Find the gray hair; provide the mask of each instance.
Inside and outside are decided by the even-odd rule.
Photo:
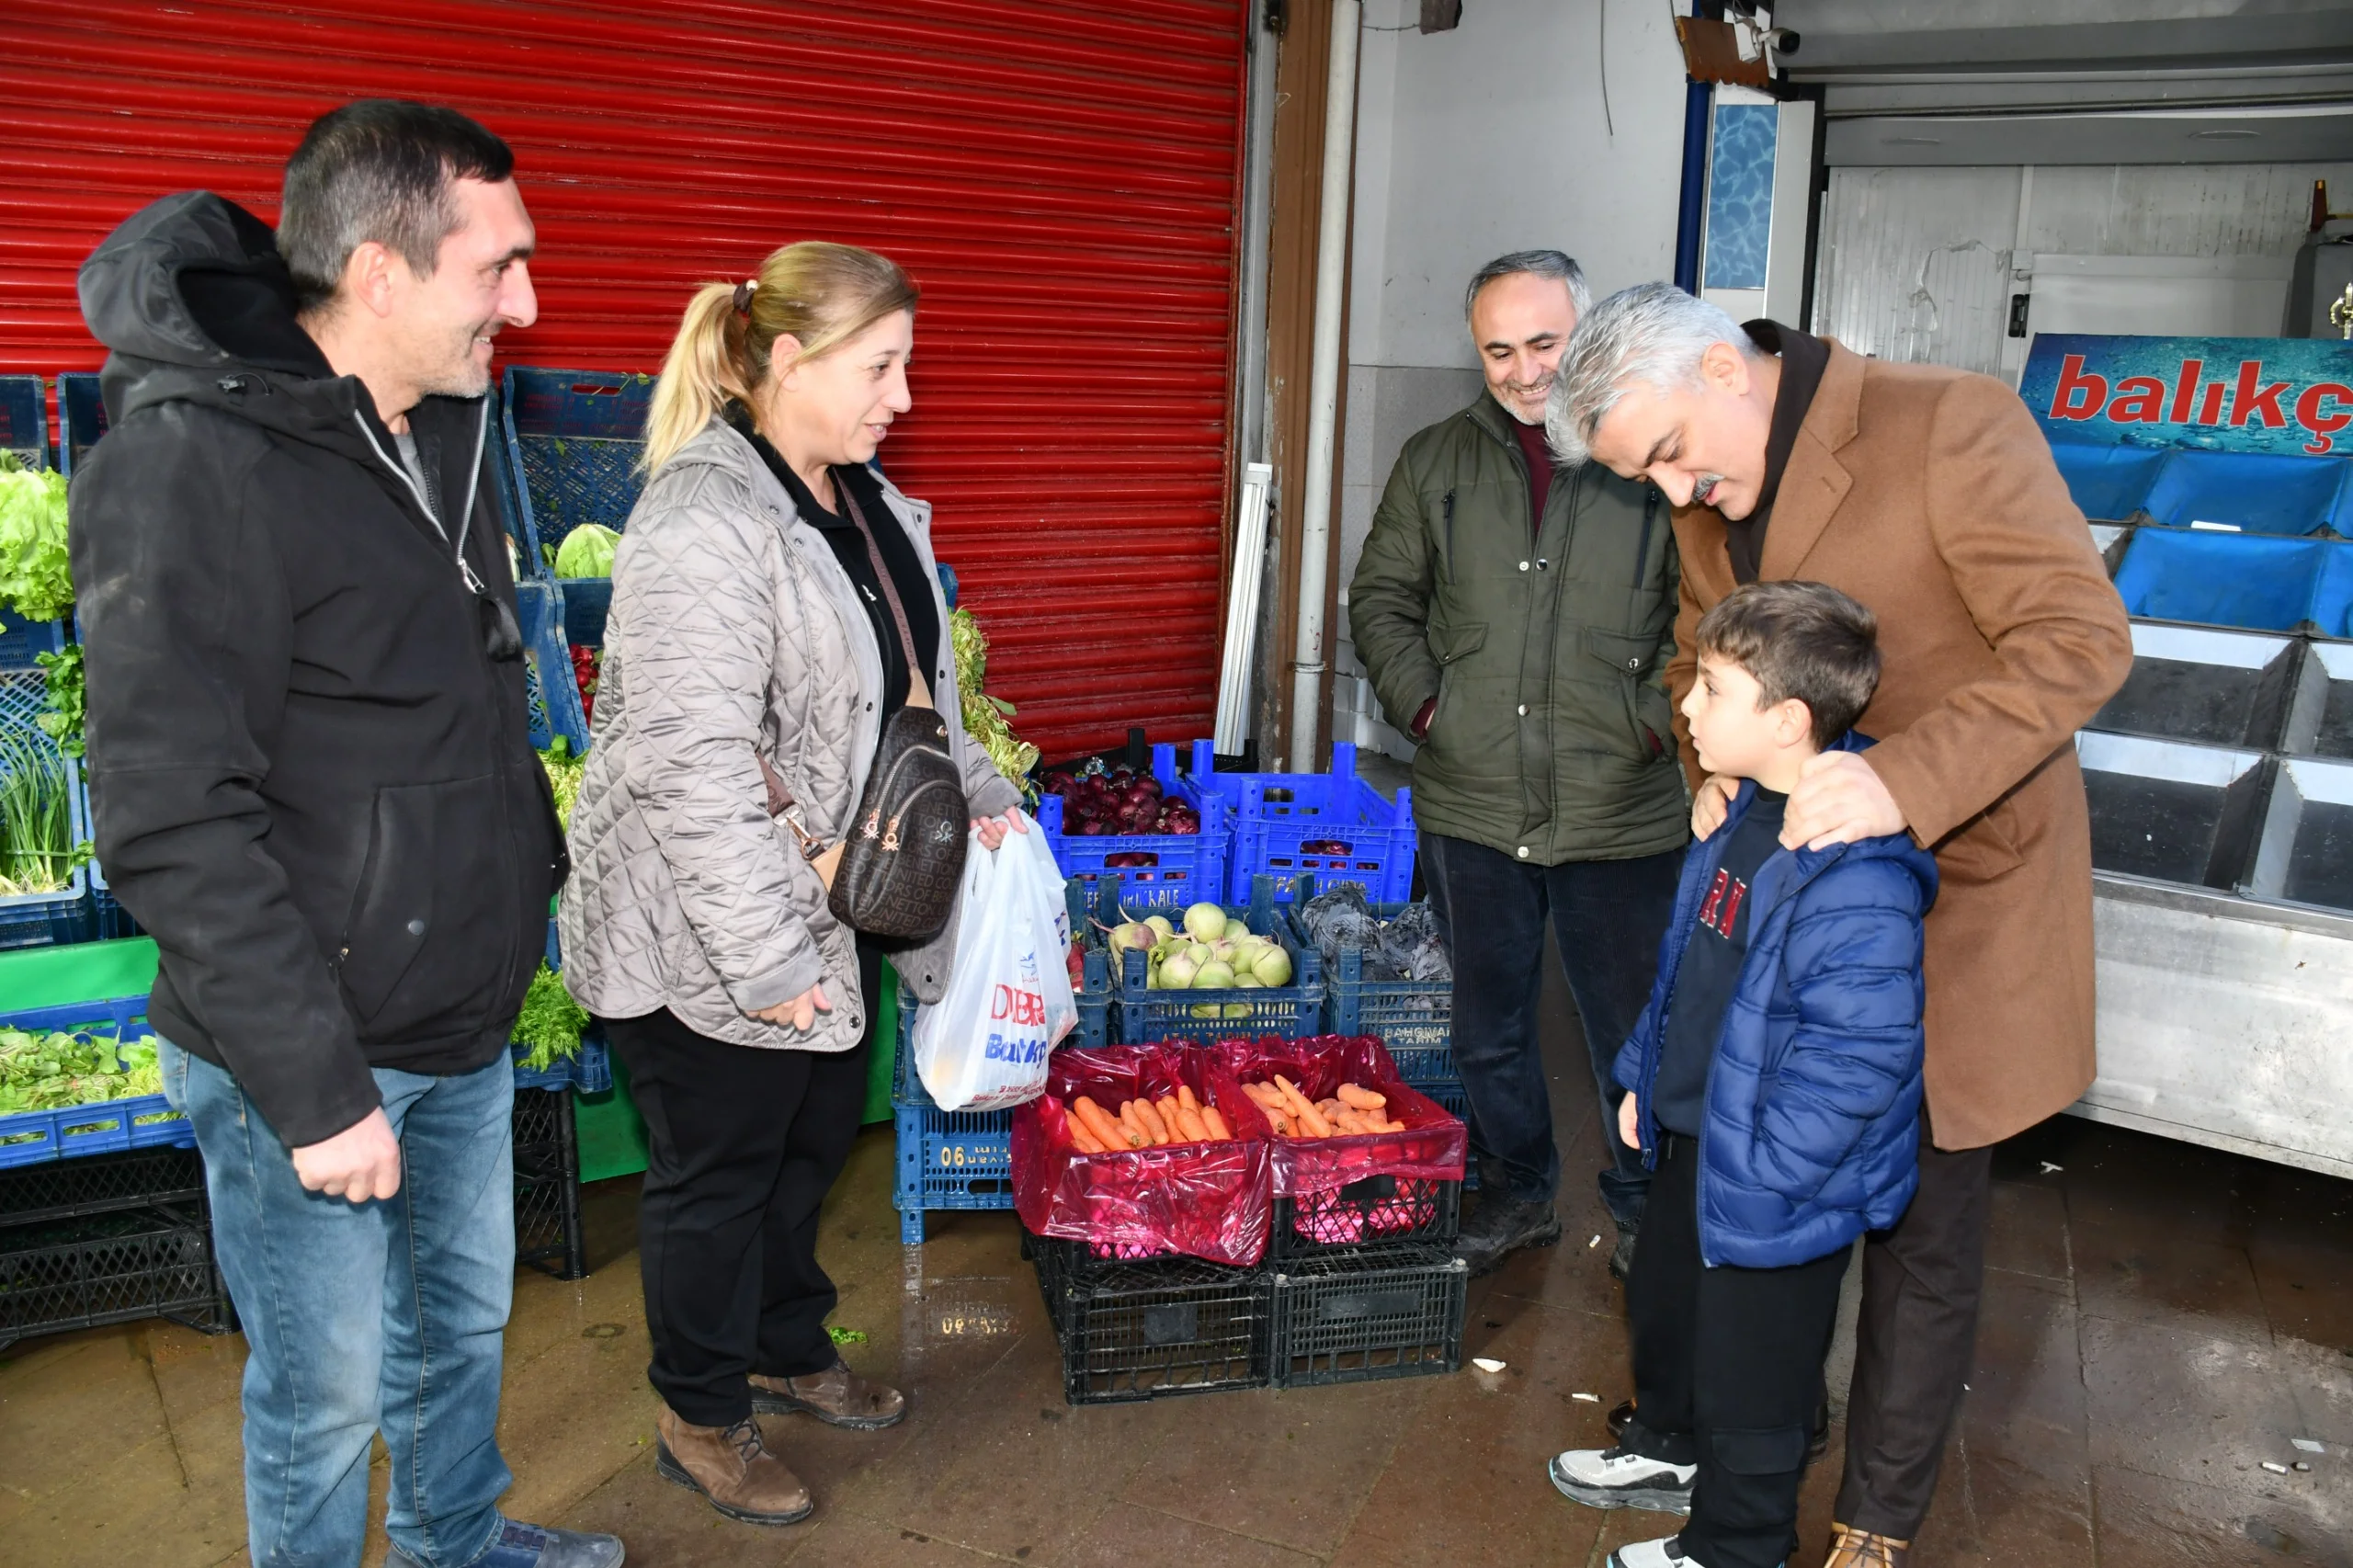
[[[363,98],[329,112],[313,122],[286,166],[277,238],[302,310],[317,310],[334,298],[351,254],[363,243],[378,242],[402,256],[417,277],[433,275],[441,244],[462,222],[449,187],[455,179],[469,178],[495,183],[511,177],[515,162],[506,143],[477,122],[451,108],[400,100]]]
[[[1491,283],[1510,276],[1527,273],[1565,283],[1574,309],[1581,318],[1591,303],[1590,289],[1577,262],[1562,251],[1551,249],[1533,249],[1508,253],[1487,263],[1472,278],[1464,296],[1464,309],[1467,319],[1480,292]]]
[[[1580,316],[1579,324],[1562,359],[1547,405],[1545,426],[1548,441],[1559,462],[1578,466],[1591,460],[1590,444],[1598,424],[1635,383],[1664,391],[1696,384],[1702,358],[1712,345],[1725,343],[1754,358],[1759,352],[1745,332],[1723,311],[1668,283],[1652,282],[1620,290]]]

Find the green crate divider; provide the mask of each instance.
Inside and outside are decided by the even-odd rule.
[[[0,996],[10,1009],[28,1009],[145,994],[152,991],[157,972],[157,948],[153,938],[143,937],[0,951]]]

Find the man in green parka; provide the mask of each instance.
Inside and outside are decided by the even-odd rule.
[[[1689,815],[1664,679],[1673,652],[1679,573],[1667,508],[1655,489],[1593,465],[1555,472],[1544,433],[1545,406],[1559,359],[1590,296],[1577,264],[1558,251],[1524,251],[1492,261],[1470,283],[1465,308],[1487,386],[1474,404],[1406,441],[1381,501],[1349,590],[1350,634],[1391,721],[1418,743],[1412,785],[1422,867],[1454,953],[1453,1040],[1483,1192],[1458,1248],[1480,1274],[1518,1247],[1556,1242],[1560,1162],[1535,1027],[1546,920],[1551,921],[1587,1043],[1597,1095],[1600,1192],[1620,1233],[1610,1267],[1621,1276],[1642,1213],[1648,1176],[1612,1133],[1620,1090],[1609,1068],[1646,1001],[1677,886]]]

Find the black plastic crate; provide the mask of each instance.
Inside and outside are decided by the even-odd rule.
[[[1349,1248],[1382,1248],[1413,1244],[1450,1244],[1459,1234],[1461,1181],[1377,1175],[1332,1190],[1275,1199],[1267,1253],[1269,1259],[1296,1257]]]
[[[1469,1265],[1439,1245],[1404,1248],[1340,1249],[1287,1260],[1273,1268],[1270,1381],[1280,1389],[1453,1372],[1461,1365]]]
[[[1108,1262],[1094,1258],[1084,1244],[1034,1237],[1031,1244],[1040,1285],[1063,1355],[1066,1400],[1073,1404],[1130,1402],[1176,1394],[1266,1386],[1271,1286],[1267,1270],[1229,1267],[1186,1256],[1141,1262]]]
[[[85,1218],[153,1206],[200,1204],[204,1199],[204,1169],[196,1149],[165,1146],[29,1165],[0,1171],[0,1228]],[[0,1234],[0,1247],[10,1244],[5,1234]]]
[[[513,1113],[516,1245],[517,1262],[566,1280],[586,1275],[581,1215],[578,1147],[573,1103],[568,1090],[517,1088]]]
[[[28,1336],[162,1315],[209,1334],[232,1330],[236,1323],[216,1265],[200,1160],[194,1151],[165,1147],[42,1163],[0,1172],[0,1346]]]

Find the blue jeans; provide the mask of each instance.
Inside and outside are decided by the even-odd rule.
[[[1466,840],[1423,833],[1418,843],[1422,867],[1435,909],[1446,925],[1455,968],[1451,1040],[1470,1113],[1466,1119],[1472,1153],[1480,1161],[1483,1191],[1503,1186],[1517,1201],[1550,1201],[1557,1192],[1561,1166],[1536,1027],[1546,921],[1550,918],[1586,1040],[1606,1153],[1612,1163],[1597,1177],[1604,1204],[1620,1229],[1638,1228],[1650,1181],[1639,1156],[1617,1137],[1616,1108],[1624,1091],[1611,1081],[1615,1059],[1649,1000],[1662,936],[1672,915],[1684,851],[1540,867]]]
[[[366,1539],[370,1437],[381,1429],[392,1459],[387,1531],[394,1546],[429,1568],[462,1568],[488,1551],[503,1522],[495,1505],[513,1480],[494,1442],[506,1327],[513,1288],[512,1067],[505,1056],[469,1074],[432,1076],[380,1069],[374,1074],[404,1153],[403,1187],[392,1199],[357,1205],[302,1187],[285,1146],[228,1072],[165,1041],[157,1042],[166,1096],[190,1118],[203,1156],[219,1259],[250,1346],[244,1376],[244,1438],[250,1553],[254,1568],[357,1568]]]

